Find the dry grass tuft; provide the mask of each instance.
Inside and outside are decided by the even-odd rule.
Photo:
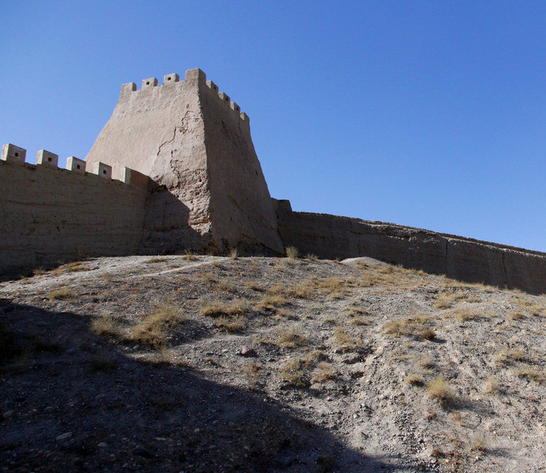
[[[358,336],[350,332],[343,328],[338,326],[334,332],[334,336],[336,344],[336,348],[344,352],[353,350],[359,346],[360,341]]]
[[[50,300],[68,300],[73,298],[73,295],[71,293],[71,288],[67,286],[61,286],[63,287],[58,287],[51,290],[46,294],[46,298]]]
[[[212,301],[205,304],[199,309],[199,314],[203,316],[209,316],[216,317],[224,315],[232,315],[243,314],[249,310],[249,305],[247,301],[241,300],[237,300],[230,303],[222,301]]]
[[[493,357],[495,361],[500,364],[509,364],[515,362],[522,362],[527,359],[526,352],[520,348],[510,350],[506,349],[502,350]]]
[[[308,377],[307,369],[309,365],[309,361],[302,357],[303,358],[293,358],[289,360],[281,367],[279,375],[281,380],[291,386],[298,388],[306,388],[310,383]]]
[[[407,384],[414,386],[422,386],[424,385],[424,381],[421,375],[414,373],[412,373],[407,375],[404,381]]]
[[[489,443],[489,439],[485,434],[481,433],[476,433],[470,440],[469,447],[470,451],[475,452],[485,452]]]
[[[150,264],[160,263],[168,261],[168,258],[162,257],[155,257],[145,261],[145,263]]]
[[[268,311],[273,311],[278,308],[289,304],[288,299],[284,295],[280,294],[267,294],[255,305],[255,309],[259,312],[267,310]]]
[[[239,250],[236,246],[235,248],[232,248],[229,253],[229,257],[233,260],[237,260],[239,256]]]
[[[279,336],[277,340],[277,344],[283,347],[288,348],[294,348],[308,344],[308,339],[302,334],[300,330],[293,327],[288,328],[283,328],[279,330]]]
[[[170,303],[165,303],[156,308],[152,314],[146,316],[136,325],[132,328],[129,335],[129,339],[138,343],[158,348],[165,344],[167,340],[169,332],[179,324],[185,321],[185,319],[180,308]]]
[[[94,319],[91,324],[91,331],[99,335],[114,335],[118,334],[118,327],[114,318],[110,315],[106,316],[100,317]]]
[[[234,316],[221,316],[215,319],[214,323],[216,327],[223,331],[231,333],[241,332],[245,329],[247,324],[247,318],[241,315],[236,315]]]
[[[266,288],[261,284],[255,281],[251,281],[247,283],[247,288],[254,291],[261,292],[267,291],[266,290]]]
[[[489,376],[485,382],[482,392],[483,394],[492,395],[497,395],[500,391],[499,384],[497,380],[494,376]]]
[[[198,259],[196,255],[190,250],[186,250],[183,259],[187,261],[194,261]]]
[[[79,261],[68,263],[59,267],[52,272],[53,275],[58,275],[69,272],[88,271],[91,269],[85,262]]]
[[[442,377],[438,377],[433,380],[427,383],[426,388],[430,395],[444,405],[454,400],[454,395],[452,390],[448,382]]]
[[[299,252],[297,248],[292,246],[288,246],[290,247],[286,247],[285,252],[286,250],[286,256],[290,259],[297,259],[299,255]]]
[[[316,383],[322,383],[329,380],[333,380],[337,378],[338,373],[332,366],[331,364],[325,362],[321,362],[315,370],[311,379],[311,382]]]
[[[529,380],[534,382],[541,383],[545,381],[545,377],[543,372],[537,369],[527,366],[518,368],[515,372],[515,375],[520,378],[525,378]]]
[[[421,331],[419,335],[421,339],[432,341],[430,340],[434,340],[436,337],[436,333],[431,329],[425,329]]]
[[[409,319],[405,318],[407,319],[402,319],[394,321],[385,322],[384,327],[385,333],[394,336],[394,337],[409,336],[413,333],[409,323]]]
[[[482,319],[484,315],[477,312],[478,310],[467,307],[455,309],[449,313],[456,318],[459,322],[463,323],[469,321],[474,321]]]

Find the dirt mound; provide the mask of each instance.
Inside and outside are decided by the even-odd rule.
[[[342,262],[287,258],[227,258],[190,256],[99,258],[66,265],[34,277],[0,284],[0,354],[2,386],[0,393],[0,463],[6,471],[80,471],[251,472],[259,471],[322,472],[402,471],[533,472],[546,468],[544,371],[546,298],[479,285],[472,285],[380,263],[368,258]]]

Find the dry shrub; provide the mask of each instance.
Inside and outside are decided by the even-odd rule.
[[[290,259],[294,259],[298,258],[299,254],[299,252],[297,248],[293,246],[288,246],[290,247],[286,247],[286,256]]]
[[[118,327],[114,318],[110,315],[106,316],[100,317],[94,319],[91,324],[91,331],[99,335],[114,335],[118,333]]]
[[[489,376],[487,380],[485,382],[482,392],[483,394],[494,395],[498,394],[500,390],[499,388],[499,384],[497,380],[494,376]]]
[[[437,400],[442,404],[446,404],[454,400],[454,395],[452,390],[448,382],[442,377],[438,377],[433,380],[427,383],[426,388],[430,395]]]
[[[185,319],[180,308],[170,303],[164,303],[156,308],[153,313],[145,317],[136,325],[130,331],[129,339],[136,342],[158,348],[166,343],[169,331],[173,329],[179,324],[185,321]]]
[[[424,385],[424,381],[421,375],[414,373],[412,373],[407,375],[404,381],[406,383],[413,386],[422,386]]]
[[[337,348],[343,351],[349,351],[353,350],[359,346],[359,337],[352,333],[341,327],[336,327],[334,333],[334,337],[336,342]]]
[[[324,382],[328,380],[333,380],[337,378],[337,371],[333,368],[331,364],[324,362],[320,362],[318,366],[313,373],[311,380],[314,383],[320,383]]]
[[[214,323],[216,327],[223,331],[231,333],[239,332],[245,329],[247,324],[247,318],[241,315],[236,315],[234,316],[221,316],[215,319]]]
[[[421,331],[419,335],[422,339],[432,341],[430,340],[434,340],[436,337],[436,333],[431,329],[425,329]]]
[[[230,303],[222,301],[212,301],[205,304],[201,307],[199,311],[200,315],[205,316],[210,316],[215,317],[225,315],[230,315],[243,314],[249,310],[249,306],[248,302],[241,300],[237,300]]]
[[[287,348],[294,348],[308,344],[308,340],[300,331],[300,330],[293,327],[279,329],[279,336],[277,340],[278,345]]]
[[[289,302],[285,296],[281,294],[266,294],[256,305],[254,309],[260,312],[266,310],[273,311],[277,308],[288,304]]]
[[[71,293],[71,288],[68,286],[61,286],[63,287],[58,287],[51,290],[46,294],[46,298],[50,300],[68,300],[73,298],[73,295]]]

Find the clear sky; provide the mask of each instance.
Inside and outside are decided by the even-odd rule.
[[[59,154],[63,166],[68,155],[84,158],[115,107],[121,84],[156,76],[161,83],[164,75],[199,67],[249,115],[254,142],[272,197],[290,199],[294,210],[321,212],[396,223],[542,251],[546,251],[545,185],[546,167],[546,0],[470,0],[248,1],[1,0],[0,66],[4,85],[0,90],[0,144],[9,142],[27,149],[27,162],[35,162],[36,150],[45,149]]]

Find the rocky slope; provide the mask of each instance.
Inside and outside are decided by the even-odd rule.
[[[188,255],[163,257],[100,258],[69,264],[22,280],[0,282],[0,430],[0,465],[4,471],[305,472],[352,472],[397,471],[534,472],[546,470],[544,372],[546,297],[463,283],[362,258],[338,262],[305,258],[226,258]]]

